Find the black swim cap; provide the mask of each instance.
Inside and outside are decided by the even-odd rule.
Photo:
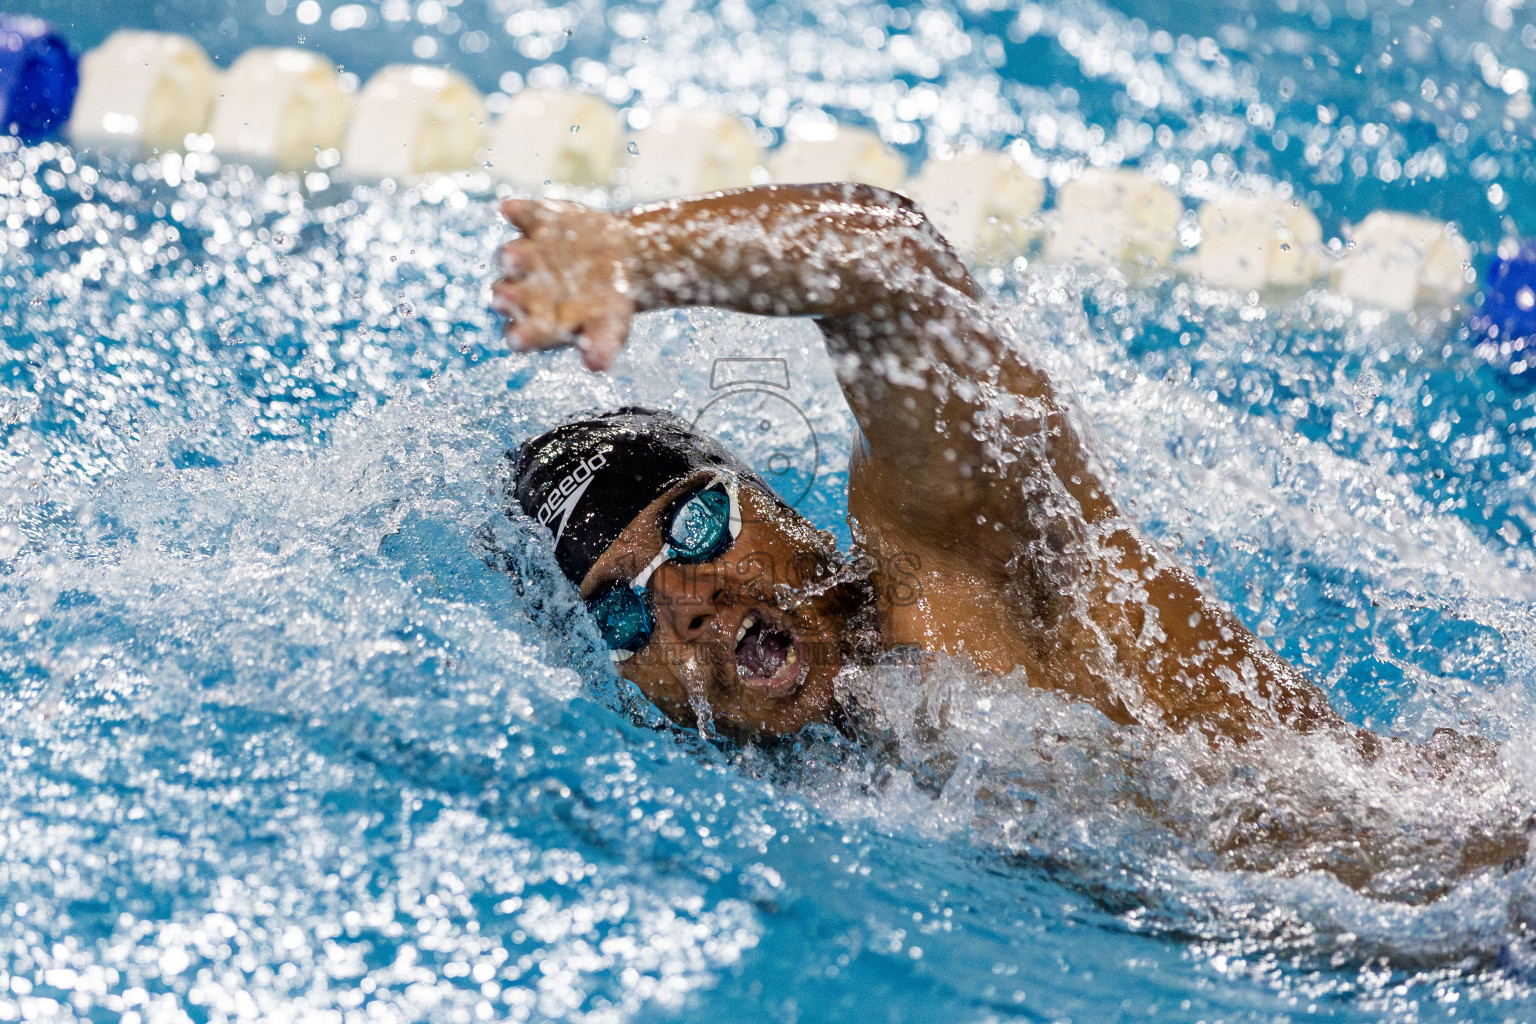
[[[597,418],[567,423],[525,442],[513,453],[512,496],[522,512],[549,528],[555,539],[557,565],[578,586],[605,550],[644,508],[678,482],[702,470],[721,468],[772,494],[764,481],[719,442],[695,431],[674,415],[637,407],[627,407]]]

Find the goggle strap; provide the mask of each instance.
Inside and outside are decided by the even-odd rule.
[[[648,585],[650,579],[657,569],[672,557],[672,550],[669,544],[664,544],[656,556],[631,582],[630,587],[638,593],[644,591]]]
[[[737,491],[737,483],[733,478],[725,477],[720,479],[724,479],[729,500],[729,511],[728,528],[733,542],[737,539],[742,527],[741,511]]]

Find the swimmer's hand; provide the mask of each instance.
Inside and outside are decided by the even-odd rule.
[[[573,345],[580,350],[585,365],[593,371],[607,370],[626,341],[636,306],[627,274],[630,234],[619,217],[573,203],[539,200],[505,200],[500,207],[501,212],[523,235],[502,247],[497,257],[502,275],[492,286],[491,306],[509,320],[503,332],[520,350],[545,349]]]

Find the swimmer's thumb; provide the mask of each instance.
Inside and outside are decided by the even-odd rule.
[[[562,212],[579,208],[576,204],[544,200],[505,199],[501,202],[499,209],[503,216],[524,235],[529,235],[537,228],[553,220]]]
[[[629,331],[629,317],[615,315],[594,319],[583,326],[577,338],[577,346],[582,355],[584,365],[591,371],[604,371],[611,366],[623,346]]]
[[[499,205],[499,213],[515,227],[526,232],[524,225],[527,217],[526,208],[528,204],[523,200],[508,199],[502,201]]]

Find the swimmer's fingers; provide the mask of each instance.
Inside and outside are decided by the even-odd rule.
[[[604,370],[611,365],[627,338],[634,305],[625,271],[626,247],[614,216],[573,203],[541,200],[505,200],[499,210],[524,236],[499,248],[497,258],[502,277],[492,286],[491,305],[510,320],[504,334],[521,349],[542,349],[576,344],[590,370]]]
[[[582,355],[584,365],[591,371],[604,371],[610,367],[628,338],[632,311],[625,308],[618,308],[595,315],[588,315],[577,331],[576,344]]]
[[[501,202],[499,209],[504,218],[516,228],[525,236],[531,235],[533,229],[541,220],[534,209],[533,202],[526,200],[508,199]]]
[[[533,262],[533,253],[528,239],[517,239],[504,245],[498,250],[497,263],[505,281],[520,281],[528,276]]]
[[[570,332],[560,328],[553,320],[525,316],[511,322],[504,329],[504,334],[514,345],[520,351],[552,349],[566,346],[572,343],[573,339]]]
[[[581,352],[584,365],[592,371],[603,371],[610,367],[627,339],[629,328],[629,316],[616,314],[590,318],[574,328],[566,326],[557,319],[544,315],[524,314],[514,318],[505,329],[506,336],[521,350],[560,348],[574,344]]]
[[[493,287],[492,305],[495,309],[510,319],[503,332],[520,350],[554,348],[572,342],[571,331],[561,326],[556,307],[542,291],[502,280]]]
[[[521,349],[547,349],[575,343],[582,347],[588,367],[604,370],[612,361],[628,334],[628,324],[633,312],[633,304],[621,296],[567,298],[559,300],[560,291],[539,280],[515,280],[504,278],[491,285],[491,306],[509,321],[502,332]]]
[[[540,229],[552,226],[561,219],[586,208],[575,203],[549,200],[532,200],[506,199],[499,206],[500,212],[509,222],[528,238],[540,233]]]
[[[495,311],[510,320],[516,320],[525,315],[521,291],[518,282],[503,278],[492,285],[490,304]]]

